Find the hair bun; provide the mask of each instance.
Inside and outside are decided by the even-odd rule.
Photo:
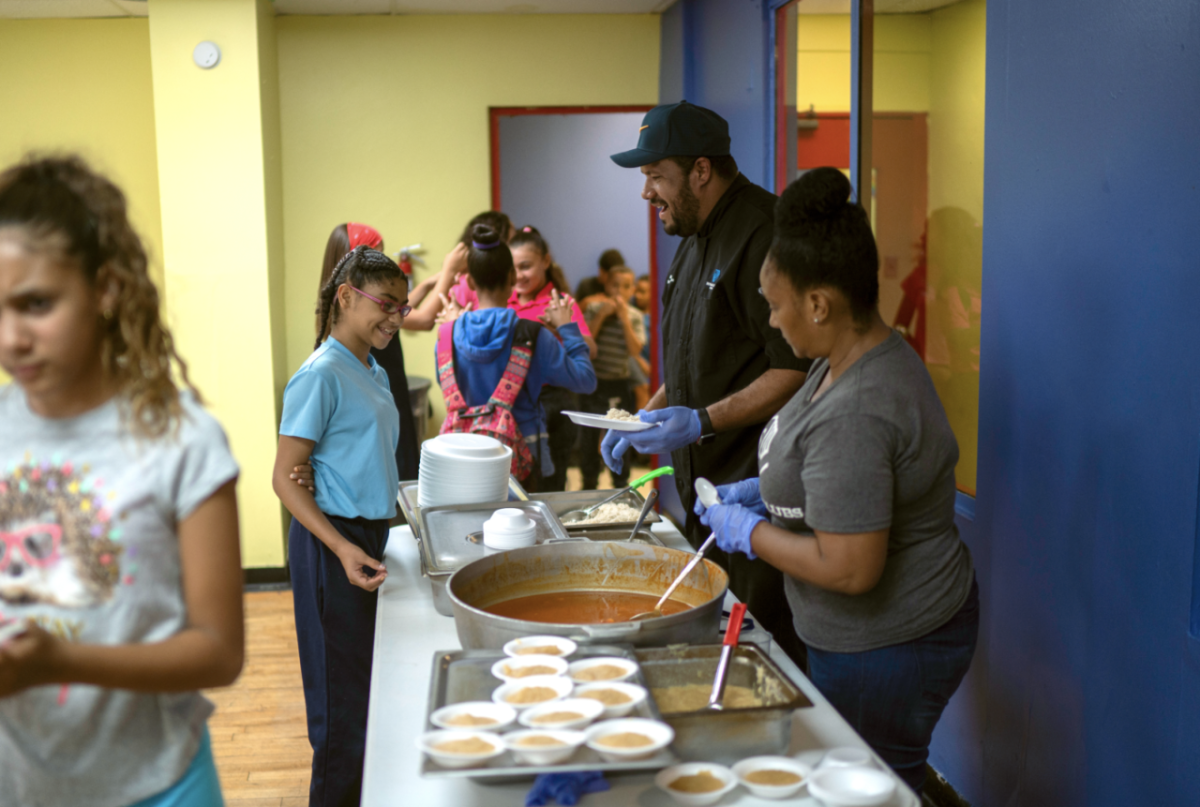
[[[485,244],[491,244],[501,240],[496,230],[487,224],[482,223],[474,225],[471,231],[472,240],[478,243]]]
[[[821,167],[806,172],[785,189],[776,207],[775,226],[777,235],[788,237],[801,237],[812,224],[839,218],[846,212],[852,191],[851,183],[840,170],[829,167]]]

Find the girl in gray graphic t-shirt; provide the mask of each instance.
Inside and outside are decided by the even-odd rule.
[[[148,276],[145,252],[129,223],[122,192],[75,157],[25,161],[0,173],[0,365],[16,381],[0,388],[0,619],[21,633],[0,643],[0,803],[116,807],[165,804],[211,807],[222,802],[206,726],[212,706],[197,690],[230,684],[242,670],[243,642],[240,554],[234,486],[238,473],[220,425],[202,409],[159,313],[159,295]]]
[[[797,632],[809,647],[810,677],[841,713],[910,786],[920,791],[932,730],[971,662],[978,629],[978,599],[970,555],[954,524],[956,441],[923,361],[878,315],[877,251],[865,211],[849,200],[850,184],[838,170],[823,167],[807,173],[784,192],[776,209],[776,237],[760,277],[772,318],[797,356],[815,359],[804,386],[764,429],[759,446],[759,477],[719,488],[723,503],[705,511],[701,520],[712,527],[723,550],[760,557],[782,570]]]

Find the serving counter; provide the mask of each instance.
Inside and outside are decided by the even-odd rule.
[[[454,619],[435,612],[429,583],[422,578],[417,545],[408,526],[392,529],[384,560],[390,575],[379,592],[362,803],[366,807],[520,807],[533,781],[499,785],[482,785],[461,778],[436,779],[419,777],[420,755],[414,739],[425,730],[426,708],[434,652],[459,648]],[[770,656],[810,699],[814,706],[794,712],[790,755],[815,766],[826,748],[866,745],[784,653],[772,645]],[[610,775],[611,790],[582,797],[583,807],[669,807],[674,801],[654,785],[651,774]],[[785,804],[817,807],[817,802],[801,791],[800,797],[780,802],[756,798],[740,787],[725,796],[718,804],[751,807]],[[683,536],[668,521],[653,525],[654,531],[666,546],[691,551]],[[897,791],[888,804],[892,807],[919,807],[916,795],[897,778]],[[888,769],[876,758],[879,768]]]

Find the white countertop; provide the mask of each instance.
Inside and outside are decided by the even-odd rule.
[[[362,805],[369,807],[502,807],[520,807],[533,781],[499,785],[484,785],[457,778],[424,778],[419,775],[420,757],[414,739],[426,729],[427,701],[435,652],[460,648],[453,618],[440,615],[434,610],[429,583],[421,575],[417,545],[408,526],[392,529],[384,560],[390,574],[379,595],[367,736]],[[814,765],[827,748],[847,746],[868,747],[790,660],[772,643],[770,656],[815,705],[794,712],[790,755]],[[612,790],[584,796],[580,803],[585,807],[613,807],[636,804],[640,807],[667,807],[675,803],[654,785],[651,774],[607,776]],[[802,789],[799,797],[784,801],[770,801],[753,797],[740,786],[725,796],[718,804],[751,807],[785,804],[818,806]],[[668,546],[691,551],[682,535],[668,522],[653,525],[653,529]],[[918,807],[916,795],[897,778],[898,790],[889,804],[894,807]],[[888,770],[877,758],[878,767]]]

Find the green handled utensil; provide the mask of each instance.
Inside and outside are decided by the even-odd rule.
[[[649,481],[664,475],[673,474],[674,469],[670,466],[663,466],[644,475],[630,483],[627,487],[617,490],[614,494],[587,508],[568,511],[560,516],[561,521],[565,524],[577,523],[586,520],[592,512],[602,505],[610,502],[620,497],[631,490],[635,489]]]

